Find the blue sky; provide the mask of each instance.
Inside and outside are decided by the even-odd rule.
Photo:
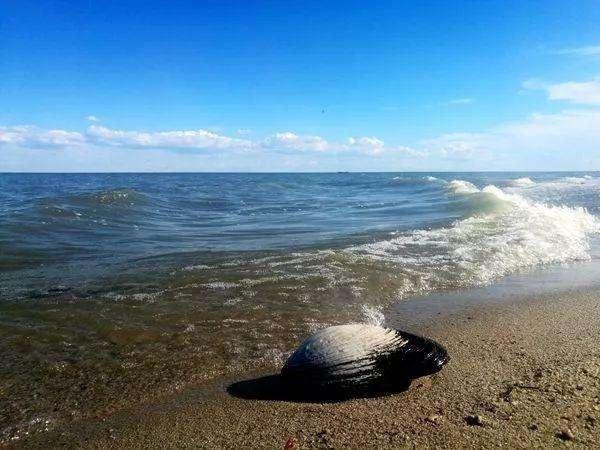
[[[600,5],[596,2],[409,2],[387,1],[357,2],[193,1],[0,1],[0,171],[324,171],[347,170],[600,170]]]

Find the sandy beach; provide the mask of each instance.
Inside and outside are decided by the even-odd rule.
[[[421,332],[438,340],[448,347],[452,360],[441,373],[414,381],[407,391],[381,398],[359,399],[336,403],[307,403],[237,398],[228,394],[227,389],[236,380],[222,380],[208,385],[195,387],[158,403],[123,411],[108,417],[73,424],[15,442],[19,446],[58,446],[94,448],[221,447],[233,448],[250,447],[282,448],[286,443],[292,447],[344,448],[387,447],[519,447],[572,445],[591,448],[600,445],[600,352],[597,345],[600,338],[600,291],[586,291],[546,295],[542,298],[518,298],[491,306],[461,309],[421,325]],[[270,370],[247,374],[247,379],[276,372],[275,366]]]

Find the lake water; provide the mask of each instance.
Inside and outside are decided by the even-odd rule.
[[[58,421],[101,414],[197,383],[266,366],[276,368],[299,339],[323,325],[362,320],[379,320],[387,308],[414,296],[492,284],[504,277],[567,264],[593,264],[599,257],[600,174],[591,173],[350,173],[328,174],[0,174],[0,348],[4,361],[0,374],[0,436],[9,439]]]

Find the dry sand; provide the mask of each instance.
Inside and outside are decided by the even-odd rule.
[[[383,398],[353,400],[335,404],[297,403],[281,401],[247,400],[230,396],[226,389],[233,380],[224,380],[208,386],[198,386],[161,403],[125,411],[100,420],[77,423],[42,434],[37,434],[15,444],[25,446],[116,447],[216,447],[239,448],[256,447],[283,448],[287,441],[290,447],[354,447],[537,447],[558,446],[600,447],[600,292],[581,292],[545,296],[455,312],[425,326],[422,331],[445,345],[453,358],[441,373],[415,381],[407,391]]]

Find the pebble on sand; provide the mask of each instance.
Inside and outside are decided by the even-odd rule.
[[[436,424],[440,422],[442,418],[439,414],[432,414],[426,418],[426,421],[431,423]]]
[[[480,415],[470,415],[465,418],[466,423],[470,425],[477,426],[482,426],[482,428],[485,424],[484,418]]]
[[[566,441],[570,441],[574,439],[575,437],[573,433],[570,429],[564,429],[566,430],[562,430],[557,433],[557,437],[561,439]]]

